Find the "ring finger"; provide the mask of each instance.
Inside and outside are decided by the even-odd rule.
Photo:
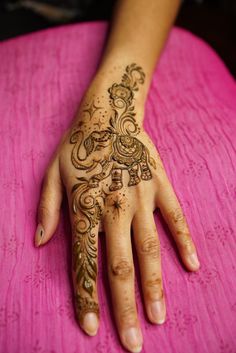
[[[108,264],[108,274],[110,283],[114,312],[115,318],[122,343],[126,348],[132,352],[140,352],[142,345],[142,335],[138,318],[135,298],[134,277],[134,269],[132,251],[130,232],[131,222],[121,216],[114,220],[111,216],[104,219],[104,227],[106,235],[107,260]]]

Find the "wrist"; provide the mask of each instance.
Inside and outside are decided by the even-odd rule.
[[[146,77],[145,73],[141,67],[135,64],[125,65],[127,64],[119,62],[112,65],[103,65],[99,67],[86,93],[86,97],[90,97],[95,96],[100,98],[100,102],[104,105],[110,104],[110,106],[114,108],[116,104],[127,105],[128,110],[132,107],[131,111],[135,114],[135,119],[138,123],[142,123],[148,89],[148,84],[146,81]]]

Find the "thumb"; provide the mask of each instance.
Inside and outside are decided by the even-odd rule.
[[[48,168],[44,177],[43,183],[38,210],[38,224],[35,235],[35,245],[37,247],[46,243],[51,239],[56,229],[59,222],[60,216],[60,211],[63,195],[63,186],[60,175],[59,168],[59,163],[58,158],[55,158]]]

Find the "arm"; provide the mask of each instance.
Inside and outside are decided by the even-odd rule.
[[[160,324],[165,321],[166,313],[165,298],[161,271],[160,244],[153,215],[155,208],[159,208],[175,240],[183,262],[190,271],[196,271],[199,267],[195,245],[192,240],[186,220],[158,153],[142,126],[145,101],[155,65],[159,57],[179,5],[178,0],[120,0],[117,4],[106,48],[97,72],[83,98],[71,128],[66,132],[46,173],[39,207],[38,218],[39,224],[35,236],[36,245],[44,245],[52,236],[58,223],[62,194],[62,184],[66,188],[71,217],[73,250],[73,278],[77,316],[80,325],[88,335],[95,335],[99,325],[99,307],[97,289],[97,249],[99,225],[102,224],[105,232],[108,272],[115,318],[121,341],[128,350],[137,352],[141,350],[142,342],[142,335],[136,307],[134,281],[134,270],[131,240],[131,227],[139,261],[144,301],[148,318],[152,323]]]
[[[131,63],[138,63],[143,69],[146,76],[145,83],[139,93],[140,104],[144,103],[147,95],[153,72],[167,38],[170,29],[174,21],[181,2],[180,0],[121,0],[116,3],[114,11],[113,19],[107,44],[96,76],[94,81],[101,82],[107,82],[116,78],[118,79],[123,72],[125,67]]]

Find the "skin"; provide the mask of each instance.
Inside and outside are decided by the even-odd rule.
[[[144,0],[117,1],[108,41],[98,70],[86,92],[70,127],[64,134],[46,170],[38,210],[38,225],[35,236],[35,245],[40,246],[45,244],[51,239],[58,225],[63,194],[66,193],[69,207],[72,232],[72,274],[74,286],[76,316],[82,329],[91,336],[97,333],[100,318],[97,288],[97,246],[99,229],[105,230],[106,240],[108,273],[117,328],[122,345],[132,352],[141,351],[143,339],[136,307],[134,287],[134,270],[131,240],[131,227],[133,232],[133,241],[138,255],[144,301],[148,319],[154,324],[164,323],[166,316],[165,295],[163,286],[161,266],[160,244],[153,216],[154,209],[159,208],[174,238],[182,260],[188,271],[197,271],[200,265],[197,259],[196,248],[191,237],[188,225],[176,195],[166,173],[158,152],[143,127],[145,103],[153,71],[179,7],[179,0],[155,0],[149,2],[149,7]],[[137,148],[137,155],[142,155],[141,151],[147,151],[148,158],[142,171],[139,163],[130,170],[132,164],[122,159],[119,165],[111,153],[116,145],[121,148],[123,140],[134,143]],[[118,87],[124,103],[133,114],[129,123],[134,127],[131,133],[126,132],[122,119],[122,110],[116,103],[114,89]],[[137,87],[122,79],[132,67]],[[88,209],[89,201],[94,200],[96,205]],[[102,142],[95,142],[94,138],[102,137]],[[90,156],[86,154],[86,148],[91,150]],[[120,125],[113,119],[121,119]],[[138,80],[141,71],[143,80]],[[99,144],[98,151],[93,149]],[[132,93],[130,100],[127,95]],[[91,166],[91,160],[96,163]],[[105,173],[102,177],[101,170]]]

